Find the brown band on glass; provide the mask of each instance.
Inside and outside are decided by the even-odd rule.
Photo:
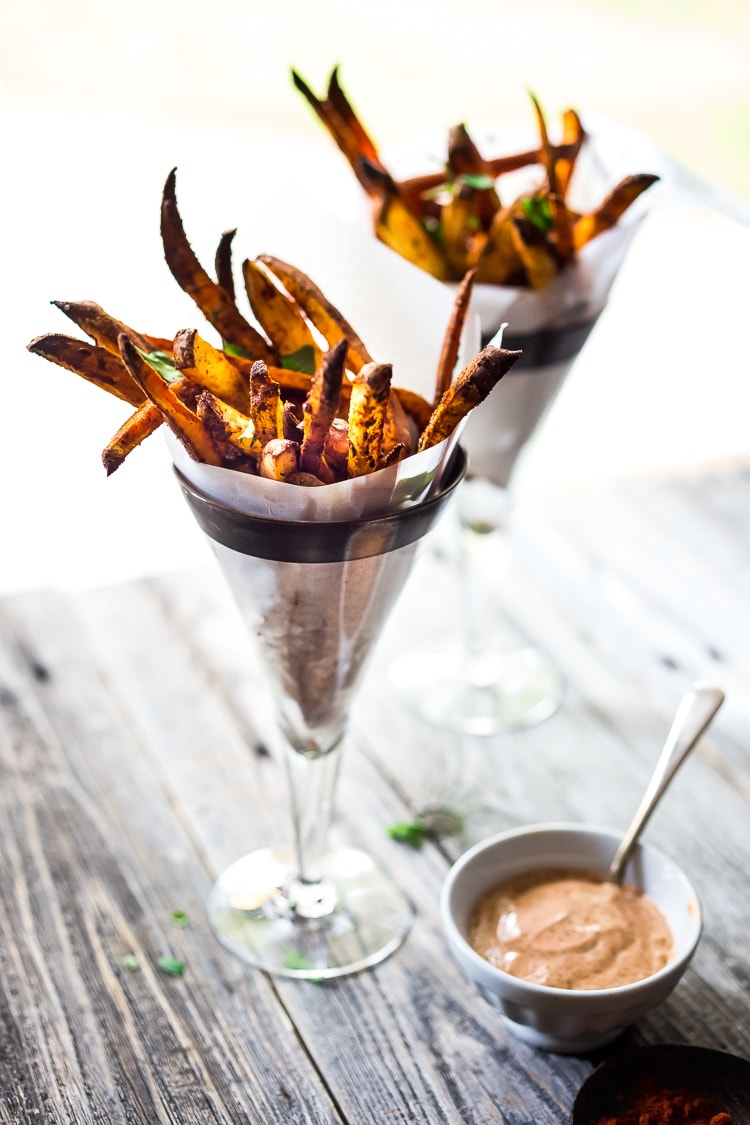
[[[445,484],[435,496],[393,513],[359,520],[331,522],[278,520],[241,513],[207,496],[192,485],[175,469],[181,488],[198,523],[208,537],[237,552],[276,561],[307,563],[336,562],[370,557],[395,550],[421,538],[432,526],[465,474],[466,458],[462,448],[457,446],[445,471]]]

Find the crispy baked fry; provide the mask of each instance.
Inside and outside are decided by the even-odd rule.
[[[282,404],[279,384],[271,379],[266,364],[262,361],[257,361],[252,365],[250,385],[250,412],[254,426],[257,440],[262,448],[269,441],[283,435]]]
[[[299,447],[296,442],[280,438],[269,441],[262,450],[259,465],[260,476],[275,480],[284,481],[294,474],[298,472]]]
[[[277,349],[282,367],[300,371],[312,376],[321,361],[322,353],[301,310],[287,293],[282,291],[262,265],[257,261],[245,260],[242,267],[244,282],[250,304],[259,323]]]
[[[400,450],[396,460],[402,455],[406,456],[415,452],[418,430],[416,423],[411,421],[403,405],[399,394],[396,389],[391,386],[386,410],[381,449],[381,456],[383,464],[393,458],[395,450]]]
[[[183,444],[191,457],[210,465],[223,465],[222,452],[193,412],[189,410],[150,364],[144,359],[128,336],[123,333],[119,339],[120,350],[123,362],[133,378],[152,402],[159,408],[170,427]]]
[[[362,174],[372,189],[370,193],[374,199],[373,218],[375,233],[380,240],[417,266],[440,280],[450,280],[452,275],[449,263],[418,217],[413,214],[400,194],[397,185],[388,172],[363,158],[360,163]]]
[[[257,460],[263,448],[256,436],[254,423],[250,417],[222,400],[210,391],[206,390],[199,395],[196,404],[196,414],[206,428],[218,447],[224,444],[231,444],[241,452]]]
[[[488,344],[456,378],[439,402],[420,438],[418,449],[422,450],[437,444],[449,436],[468,412],[485,399],[502,377],[506,374],[521,355],[521,351],[511,351]]]
[[[248,369],[243,373],[224,353],[204,340],[195,329],[185,329],[177,333],[172,348],[176,370],[191,380],[241,411],[248,412],[250,405],[250,375]]]
[[[119,357],[117,342],[118,337],[121,332],[127,333],[139,349],[146,353],[156,350],[169,350],[169,341],[137,332],[109,314],[100,306],[92,301],[71,302],[67,301],[54,301],[51,303],[58,308],[99,345]]]
[[[369,474],[380,467],[383,434],[390,391],[392,368],[390,364],[371,363],[362,368],[353,383],[349,410],[349,449],[347,471],[350,478]]]
[[[559,194],[562,199],[566,199],[578,155],[585,139],[585,131],[578,115],[574,109],[566,109],[562,115],[562,144],[555,151],[555,175]]]
[[[161,216],[161,230],[165,259],[175,279],[183,290],[190,295],[207,320],[214,326],[224,342],[251,360],[261,359],[268,363],[276,362],[276,351],[240,314],[230,294],[212,279],[200,264],[187,238],[176,201],[176,170],[172,170],[164,186]]]
[[[466,273],[456,292],[452,312],[444,336],[436,376],[436,387],[433,406],[436,406],[452,382],[462,334],[467,315],[474,282],[477,272],[475,268]]]
[[[108,477],[123,463],[127,456],[164,422],[163,414],[155,404],[148,399],[126,420],[109,441],[102,452],[102,461]]]
[[[133,406],[141,405],[146,397],[142,389],[133,379],[119,357],[115,357],[105,348],[83,342],[75,338],[58,334],[45,334],[34,339],[28,346],[28,350],[72,371]]]
[[[551,281],[559,271],[559,259],[555,256],[553,248],[544,235],[527,219],[517,216],[513,218],[511,232],[515,248],[526,272],[527,283],[533,289],[540,289]]]
[[[361,174],[359,163],[361,157],[365,157],[376,164],[380,164],[377,150],[355,113],[338,82],[338,69],[336,66],[330,76],[327,99],[320,100],[298,73],[293,68],[291,72],[293,83],[306,99],[328,131],[349,163],[355,175],[369,194],[369,189]]]
[[[304,405],[303,424],[303,438],[300,455],[300,470],[317,475],[322,460],[326,437],[339,408],[348,344],[343,338],[325,354],[314,376]]]
[[[476,282],[490,284],[504,284],[525,283],[525,275],[524,268],[514,240],[513,231],[514,210],[511,206],[497,212],[493,219],[486,241],[476,260]]]
[[[641,194],[660,178],[651,174],[640,174],[625,177],[595,210],[582,216],[574,223],[572,234],[574,247],[577,250],[597,236],[614,226],[624,212]]]
[[[356,373],[364,364],[372,361],[367,349],[352,327],[312,281],[300,270],[271,255],[260,255],[257,260],[265,265],[281,282],[284,287],[302,309],[309,320],[321,334],[331,348],[342,339],[346,339],[348,346],[346,363],[348,368]]]
[[[218,284],[229,296],[236,305],[236,297],[232,261],[232,245],[236,232],[236,227],[223,232],[216,250],[215,259],[215,268]]]
[[[323,456],[324,463],[334,480],[346,480],[349,442],[349,430],[348,421],[343,418],[334,418],[326,435]]]

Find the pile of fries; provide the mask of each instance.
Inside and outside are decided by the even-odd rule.
[[[388,170],[338,82],[338,68],[333,68],[325,99],[319,99],[297,72],[292,71],[293,82],[308,101],[345,156],[372,203],[374,233],[384,244],[441,281],[456,281],[475,268],[477,282],[539,289],[550,283],[589,241],[614,226],[634,200],[660,177],[645,173],[626,176],[593,211],[582,214],[569,207],[569,189],[576,161],[586,136],[578,114],[570,108],[562,114],[562,137],[557,146],[550,142],[545,117],[537,99],[530,94],[540,138],[539,148],[494,159],[485,160],[463,124],[449,130],[446,171],[397,182]],[[511,200],[501,199],[501,175],[533,164],[539,167],[543,180],[536,189]]]
[[[32,340],[29,350],[77,373],[135,408],[101,453],[106,472],[111,474],[144,439],[166,421],[194,460],[290,483],[317,486],[368,474],[448,438],[467,412],[484,399],[522,353],[488,346],[454,378],[460,339],[475,274],[469,272],[457,292],[438,367],[434,400],[430,403],[413,391],[392,387],[392,365],[375,362],[352,327],[303,272],[267,254],[242,263],[244,286],[257,327],[243,316],[236,302],[231,253],[234,230],[222,234],[215,260],[216,281],[201,266],[187,239],[176,201],[175,171],[166,180],[162,201],[161,230],[165,258],[174,277],[222,339],[222,348],[214,347],[192,328],[179,331],[173,341],[140,333],[117,320],[93,302],[53,302],[93,341],[93,345],[67,335],[47,334]]]

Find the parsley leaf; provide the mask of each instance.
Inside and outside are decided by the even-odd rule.
[[[306,970],[312,967],[309,961],[304,955],[293,949],[284,952],[283,959],[284,964],[287,968],[295,970]]]
[[[148,353],[140,352],[143,357],[159,374],[168,384],[174,382],[181,377],[176,368],[172,356],[160,350],[155,350]]]
[[[387,827],[387,832],[390,837],[398,842],[406,844],[417,850],[421,848],[426,838],[438,839],[442,837],[456,836],[463,830],[464,824],[462,817],[448,808],[440,807],[426,810],[423,814],[412,821],[400,822]]]
[[[301,372],[312,376],[315,372],[315,353],[313,347],[309,345],[304,345],[296,351],[288,355],[281,357],[281,365],[283,369]]]
[[[487,190],[495,188],[494,181],[491,177],[484,174],[474,173],[461,173],[457,178],[459,182],[478,190]]]
[[[398,842],[406,844],[417,850],[421,848],[424,842],[426,831],[426,827],[422,819],[409,822],[400,822],[392,825],[387,828],[388,835]]]
[[[160,969],[167,975],[178,977],[183,975],[185,970],[186,964],[183,960],[170,956],[163,956],[158,958],[157,962]]]
[[[235,345],[227,341],[223,341],[223,350],[227,355],[234,356],[241,358],[250,358],[245,350],[241,346]]]
[[[180,928],[187,928],[190,924],[190,920],[186,912],[177,909],[172,912],[171,919],[172,926],[173,925]]]
[[[123,966],[131,971],[136,971],[140,970],[140,963],[137,957],[133,954],[127,954],[120,960]]]
[[[542,196],[533,196],[522,201],[521,205],[526,218],[536,227],[546,233],[554,227],[554,221],[548,197]]]

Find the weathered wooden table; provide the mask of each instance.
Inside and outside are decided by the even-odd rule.
[[[339,790],[336,832],[376,854],[414,900],[415,925],[403,948],[377,969],[325,985],[273,979],[248,968],[217,943],[202,908],[215,873],[255,845],[284,839],[288,823],[280,748],[256,659],[218,571],[187,572],[69,595],[38,591],[0,602],[0,1086],[2,1123],[315,1122],[565,1123],[577,1090],[599,1058],[639,1042],[688,1041],[750,1055],[750,532],[750,469],[738,469],[631,483],[521,505],[517,513],[513,570],[497,599],[516,629],[544,648],[563,671],[568,689],[562,710],[536,729],[496,739],[460,741],[415,722],[394,702],[385,679],[389,655],[423,636],[437,641],[450,627],[455,586],[438,529],[392,617],[357,702]],[[473,992],[447,954],[436,911],[439,889],[452,857],[476,836],[531,820],[591,821],[625,827],[638,801],[682,692],[698,677],[723,686],[728,700],[648,829],[648,837],[681,860],[702,897],[706,919],[704,936],[691,968],[670,1000],[597,1057],[565,1057],[534,1052],[507,1033],[493,1009]],[[388,838],[387,825],[435,803],[451,806],[464,816],[463,834],[413,850]],[[168,976],[157,964],[165,954],[185,961],[184,976]],[[189,927],[173,925],[174,910],[187,912]]]

